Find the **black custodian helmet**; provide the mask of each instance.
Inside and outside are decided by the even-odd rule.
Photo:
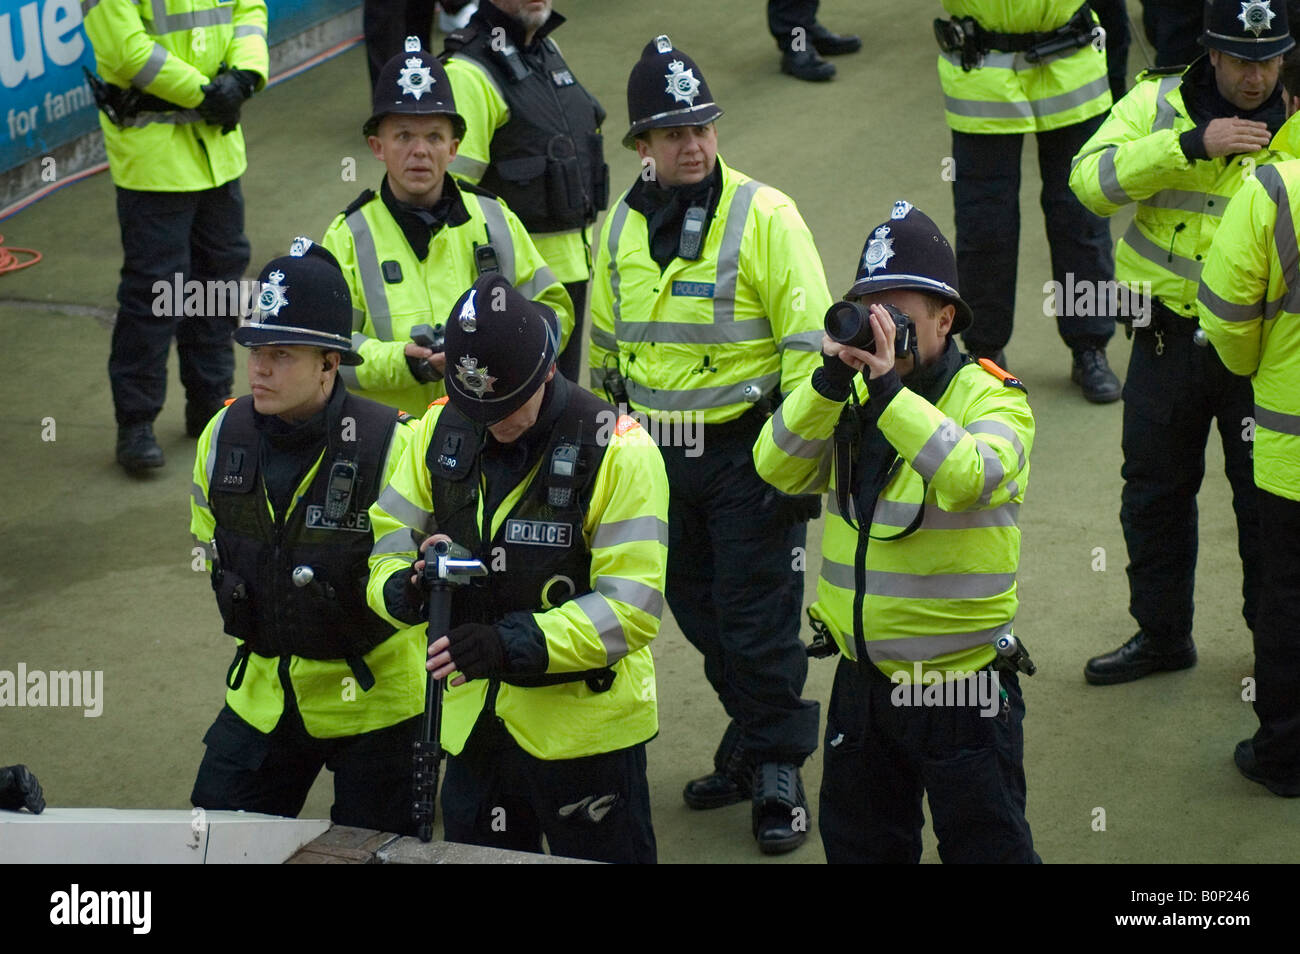
[[[405,51],[390,59],[383,68],[374,87],[372,102],[372,114],[363,127],[363,134],[367,136],[375,135],[381,119],[389,114],[422,115],[447,115],[451,121],[456,139],[462,138],[466,127],[463,118],[457,113],[452,88],[442,64],[437,58],[423,51],[418,37],[406,37]]]
[[[631,148],[637,135],[650,128],[705,125],[721,117],[724,112],[715,102],[700,68],[690,57],[680,50],[674,50],[670,39],[665,35],[660,35],[646,45],[639,60],[630,73],[627,90],[630,129],[623,139],[623,146]]]
[[[1199,41],[1206,48],[1218,50],[1246,61],[1262,61],[1284,54],[1295,46],[1295,41],[1289,32],[1286,0],[1207,0],[1204,12],[1204,29]]]

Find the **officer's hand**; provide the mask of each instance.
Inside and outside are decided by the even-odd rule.
[[[1212,158],[1241,153],[1251,153],[1267,146],[1272,139],[1266,123],[1240,119],[1235,117],[1225,117],[1212,120],[1205,128],[1203,142],[1206,153]]]
[[[423,593],[424,589],[422,581],[423,571],[426,564],[425,559],[417,559],[412,565],[412,575],[410,581],[411,585],[420,587]],[[424,554],[430,546],[441,541],[449,544],[453,542],[447,534],[437,533],[428,537],[420,544],[419,553]]]
[[[427,383],[441,380],[444,374],[446,358],[444,352],[434,352],[428,348],[411,341],[404,344],[404,351],[409,369],[416,380],[422,383]]]
[[[200,116],[208,123],[222,127],[223,132],[230,132],[238,125],[241,105],[251,94],[251,90],[242,82],[235,72],[229,71],[217,74],[210,83],[200,87],[205,99],[195,108]]]
[[[0,768],[0,809],[18,811],[25,807],[33,814],[40,814],[46,806],[41,787],[35,776],[22,764]]]
[[[426,667],[437,680],[461,673],[450,683],[457,687],[470,679],[489,677],[503,672],[505,659],[504,646],[500,633],[494,625],[471,623],[456,627],[430,645]]]

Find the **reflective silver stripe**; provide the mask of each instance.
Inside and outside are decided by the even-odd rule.
[[[845,519],[845,515],[839,510],[838,498],[838,494],[832,491],[826,494],[827,513]],[[849,503],[850,517],[856,522],[858,518],[856,502],[850,497]]]
[[[223,415],[221,422],[215,427],[210,435],[209,442],[209,446],[204,465],[207,483],[210,490],[215,470],[215,464],[217,448],[221,427],[224,425],[225,419]]]
[[[1002,636],[1010,634],[1012,630],[1012,622],[1007,622],[996,627],[976,632],[880,640],[868,640],[866,645],[869,658],[873,663],[894,660],[923,662],[948,654],[990,645]]]
[[[1022,470],[1026,463],[1026,458],[1023,444],[1019,436],[1009,426],[1002,422],[994,420],[979,420],[966,425],[967,432],[972,434],[979,433],[991,434],[1003,438],[1009,442],[1019,456],[1018,469]]]
[[[868,595],[914,599],[968,599],[991,598],[1006,592],[1015,585],[1015,573],[914,574],[872,570],[867,570],[864,591]]]
[[[715,323],[731,322],[735,321],[735,298],[739,273],[739,257],[747,219],[755,194],[762,186],[761,182],[751,179],[738,187],[728,208],[726,222],[715,268],[715,286],[713,300],[713,317]],[[770,327],[766,337],[771,337]]]
[[[663,593],[638,580],[608,576],[600,576],[597,581],[596,592],[641,610],[657,618],[662,617],[663,603]]]
[[[173,124],[185,124],[203,121],[196,110],[178,110],[165,112],[141,112],[127,119],[122,125],[126,127],[143,127],[154,123]]]
[[[1143,200],[1143,204],[1154,207],[1201,213],[1221,218],[1223,209],[1231,198],[1211,193],[1173,189],[1164,189]],[[1210,200],[1214,202],[1217,208],[1210,208],[1207,212],[1207,204]]]
[[[616,326],[621,322],[620,293],[620,277],[617,253],[619,238],[624,227],[629,209],[625,201],[620,201],[613,212],[613,220],[608,233],[607,245],[609,260],[611,299],[611,307]],[[618,350],[616,345],[609,350]]]
[[[1229,302],[1219,296],[1203,282],[1199,286],[1197,297],[1198,302],[1206,307],[1215,317],[1227,322],[1242,322],[1260,319],[1264,312],[1263,301],[1252,304],[1238,304]]]
[[[1070,172],[1072,174],[1077,166],[1086,158],[1098,152],[1118,148],[1114,145],[1103,144],[1095,147],[1087,152],[1078,152],[1071,161]]]
[[[409,500],[392,486],[388,484],[375,502],[387,513],[402,523],[407,527],[422,530],[431,525],[432,513],[421,508]]]
[[[824,557],[820,574],[821,578],[830,584],[840,588],[855,591],[855,574],[853,565],[840,563]],[[828,495],[833,499],[835,494]]]
[[[625,343],[668,343],[713,344],[771,340],[772,334],[770,323],[766,317],[736,321],[727,319],[720,322],[716,319],[717,305],[715,300],[715,320],[711,322],[673,322],[665,321],[627,322],[616,319],[616,337]]]
[[[591,623],[605,651],[608,665],[627,655],[628,650],[623,626],[617,615],[604,597],[598,592],[592,592],[573,600],[571,604],[580,609]]]
[[[413,555],[418,552],[417,544],[412,540],[409,528],[400,528],[386,534],[376,541],[371,551],[372,555],[396,554]]]
[[[932,504],[927,504],[920,530],[960,530],[999,527],[1013,527],[1017,525],[1020,504],[1010,502],[994,508],[953,512],[945,511]],[[880,499],[877,503],[872,523],[894,527],[908,527],[915,518],[920,504],[891,501]]]
[[[200,485],[192,481],[191,490],[191,495],[194,501],[202,508],[208,508],[209,504],[206,496]]]
[[[1293,436],[1300,436],[1300,415],[1289,414],[1268,409],[1255,404],[1255,415],[1256,425],[1272,431]]]
[[[1257,178],[1277,207],[1277,211],[1274,234],[1283,280],[1289,290],[1288,297],[1293,296],[1300,287],[1300,251],[1297,247],[1297,237],[1285,183],[1274,165],[1263,165],[1256,170]]]
[[[1100,158],[1098,171],[1100,188],[1107,199],[1115,205],[1124,205],[1134,201],[1120,185],[1114,160],[1118,146],[1111,146],[1104,151]]]
[[[626,382],[629,396],[637,405],[652,410],[702,410],[740,403],[751,403],[746,400],[746,391],[752,387],[758,387],[760,396],[768,394],[780,384],[780,372],[774,372],[763,376],[729,385],[681,390],[677,391],[651,388],[629,378]]]
[[[597,347],[610,351],[618,351],[618,339],[613,333],[609,332],[602,328],[597,327],[593,324],[590,329],[590,333],[591,343]]]
[[[265,29],[257,25],[239,25],[234,28],[233,37],[238,38],[249,36],[260,36],[265,38],[267,34]]]
[[[1159,267],[1190,281],[1199,281],[1202,266],[1201,263],[1177,254],[1171,254],[1168,248],[1160,248],[1145,235],[1134,220],[1126,231],[1122,240],[1139,255]]]
[[[350,340],[353,351],[359,350],[361,346],[372,339],[358,331],[352,335]],[[354,321],[357,321],[358,314],[364,321],[364,313],[354,309]]]
[[[493,70],[486,65],[480,60],[462,51],[458,51],[449,59],[459,59],[473,64],[478,67],[483,76],[497,93],[500,98],[504,101],[506,98],[503,93],[493,74]]]
[[[911,465],[925,480],[931,480],[964,434],[964,430],[949,418],[945,418],[917,454]]]
[[[339,376],[343,380],[344,384],[349,390],[356,391],[361,390],[357,373],[357,366],[345,365],[340,365],[338,369]]]
[[[819,459],[826,451],[830,438],[807,439],[790,430],[784,421],[783,411],[785,405],[779,405],[772,418],[773,424],[772,435],[773,441],[780,450],[789,456],[813,460]]]
[[[1024,52],[1013,52],[991,51],[985,52],[981,57],[977,69],[1010,69],[1018,72],[1036,69],[1073,55],[1077,52],[1077,48],[1071,48],[1045,56],[1036,62],[1027,61]],[[961,54],[941,52],[939,56],[956,68],[961,68]]]
[[[516,287],[517,291],[527,299],[537,299],[545,289],[553,285],[559,284],[558,280],[552,270],[546,266],[536,269],[531,279]]]
[[[984,489],[978,502],[983,505],[990,503],[992,495],[1003,480],[1005,473],[1004,466],[994,449],[984,442],[977,439],[975,441],[977,449],[984,464]]]
[[[1159,81],[1156,94],[1156,113],[1152,127],[1152,132],[1173,128],[1177,115],[1176,109],[1167,99],[1170,92],[1181,84],[1182,75],[1162,77]]]
[[[945,109],[956,115],[980,118],[1015,119],[1051,116],[1090,101],[1109,89],[1108,78],[1104,75],[1096,80],[1072,91],[1041,99],[1015,102],[997,102],[961,99],[945,95]]]
[[[800,351],[821,352],[824,332],[820,330],[792,333],[781,340],[780,348]]]
[[[166,11],[166,0],[152,0],[152,24],[149,31],[155,35],[196,28],[229,24],[233,22],[233,5],[169,15]]]
[[[153,47],[147,59],[137,74],[130,79],[130,84],[139,89],[144,89],[160,74],[168,56],[168,51],[158,43],[154,43]]]
[[[358,209],[346,217],[345,221],[352,235],[364,294],[370,320],[377,338],[387,341],[393,340],[392,322],[374,240],[372,233],[362,211]]]
[[[489,167],[488,163],[473,159],[462,153],[453,158],[448,170],[454,175],[463,176],[478,181],[486,172]]]
[[[211,541],[205,541],[201,540],[192,534],[191,538],[196,547],[200,549],[205,560],[210,561],[214,560],[215,548]]]
[[[651,515],[600,524],[591,542],[592,550],[632,543],[656,541],[666,547],[668,542],[668,527],[666,522],[656,516]]]
[[[516,261],[512,235],[509,229],[500,203],[497,199],[481,195],[475,195],[485,219],[489,240],[496,252],[501,274],[513,285],[517,285]]]
[[[605,381],[605,373],[603,369],[589,367],[589,384],[588,389],[599,396],[604,393]]]

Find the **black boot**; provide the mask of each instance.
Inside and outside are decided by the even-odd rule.
[[[780,854],[795,850],[806,840],[810,816],[800,773],[797,767],[788,763],[765,762],[755,767],[753,779],[753,807],[752,811],[753,831],[760,851],[765,854]]]
[[[1144,631],[1140,631],[1114,652],[1091,658],[1085,666],[1085,680],[1092,685],[1109,685],[1133,681],[1155,672],[1180,670],[1195,666],[1197,659],[1196,649],[1190,636],[1171,646],[1158,645]]]
[[[129,473],[138,473],[148,469],[164,467],[164,455],[154,436],[151,422],[140,422],[133,424],[119,427],[116,448],[117,462]]]
[[[854,53],[861,49],[861,39],[855,35],[836,35],[819,23],[814,23],[809,30],[809,36],[817,53],[823,56],[833,56]]]
[[[206,426],[213,416],[225,406],[225,401],[221,399],[205,400],[187,400],[185,411],[186,434],[194,439],[200,437]]]
[[[740,803],[750,798],[752,790],[752,771],[743,748],[739,743],[740,729],[734,722],[728,726],[714,758],[715,771],[709,775],[688,782],[683,791],[683,799],[691,809],[704,810]]]
[[[1120,382],[1109,366],[1104,349],[1098,348],[1084,348],[1074,353],[1071,377],[1072,382],[1081,386],[1085,399],[1092,403],[1108,403],[1116,401],[1121,397],[1122,389]]]
[[[1264,785],[1270,792],[1283,797],[1300,797],[1300,775],[1287,779],[1266,774],[1256,758],[1253,738],[1238,742],[1234,752],[1234,761],[1241,774],[1247,779]]]
[[[804,50],[799,52],[789,51],[782,53],[781,71],[797,78],[808,81],[817,82],[828,81],[834,77],[836,71],[835,66],[821,59],[813,50]]]

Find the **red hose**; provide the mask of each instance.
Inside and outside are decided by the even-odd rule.
[[[41,253],[31,249],[15,247],[6,249],[3,245],[3,235],[0,235],[0,275],[16,271],[37,264],[43,257]],[[30,255],[30,259],[23,261],[16,257],[13,253],[19,253]]]

